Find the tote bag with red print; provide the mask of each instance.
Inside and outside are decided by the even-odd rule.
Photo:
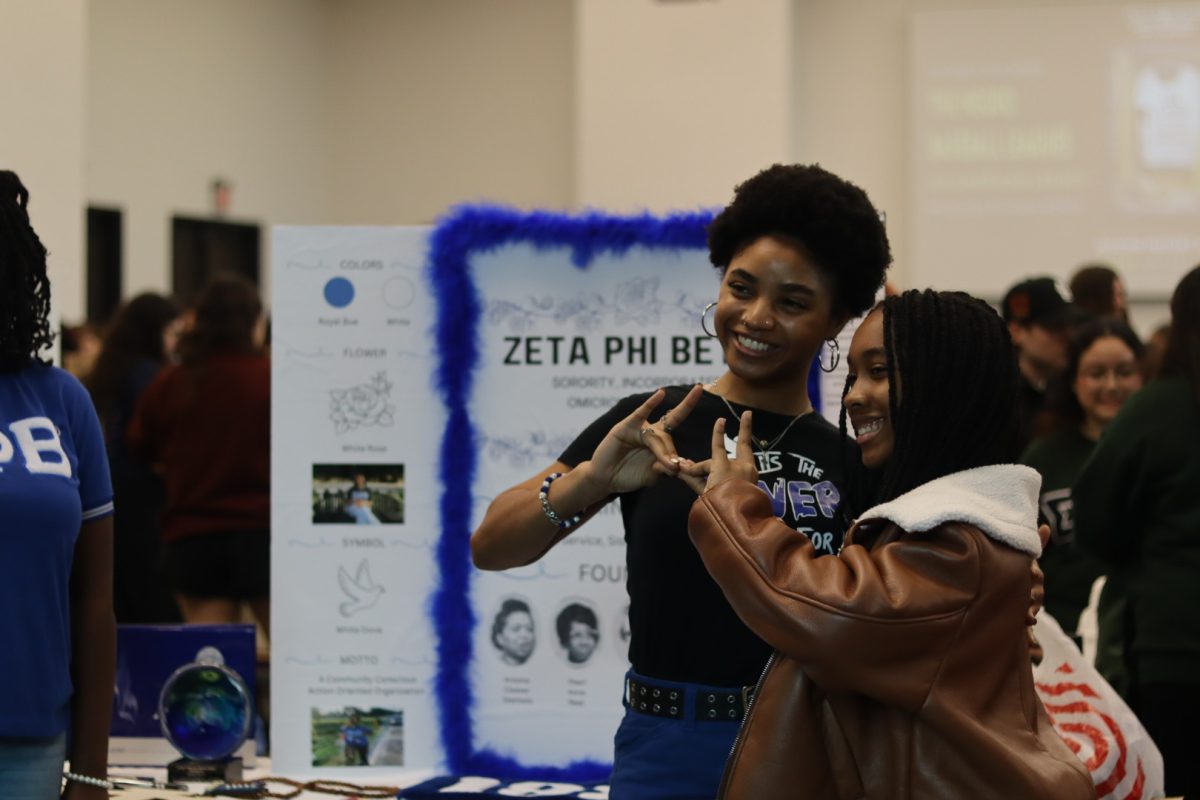
[[[1158,749],[1132,711],[1086,659],[1053,618],[1043,610],[1039,615],[1034,631],[1044,651],[1044,659],[1034,670],[1036,688],[1059,735],[1084,763],[1095,780],[1098,800],[1149,800],[1163,797],[1163,763]]]

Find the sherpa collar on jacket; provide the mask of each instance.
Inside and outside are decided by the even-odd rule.
[[[1042,476],[1035,470],[1023,465],[1004,464],[979,467],[950,474],[926,483],[888,502],[869,509],[859,517],[859,521],[887,520],[910,532],[925,532],[947,522],[964,522],[977,527],[990,538],[1035,557],[1039,556],[1042,550],[1037,531],[1037,504]]]

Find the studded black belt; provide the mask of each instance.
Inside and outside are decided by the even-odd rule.
[[[755,687],[750,686],[729,690],[708,689],[692,687],[682,688],[641,679],[627,678],[626,705],[636,711],[655,716],[682,719],[688,715],[690,705],[692,717],[701,721],[736,721],[742,719],[752,699]]]

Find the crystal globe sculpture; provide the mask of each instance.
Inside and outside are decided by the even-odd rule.
[[[251,726],[252,708],[250,693],[245,683],[237,673],[224,665],[223,656],[214,648],[205,648],[197,655],[196,662],[179,667],[164,683],[159,700],[159,718],[165,738],[186,758],[201,761],[214,761],[230,757],[247,738]]]

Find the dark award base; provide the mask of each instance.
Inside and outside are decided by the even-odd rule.
[[[240,783],[243,779],[243,760],[239,757],[228,757],[223,759],[211,760],[195,760],[187,758],[181,758],[169,763],[167,767],[168,782],[197,783],[211,782],[230,783]]]

